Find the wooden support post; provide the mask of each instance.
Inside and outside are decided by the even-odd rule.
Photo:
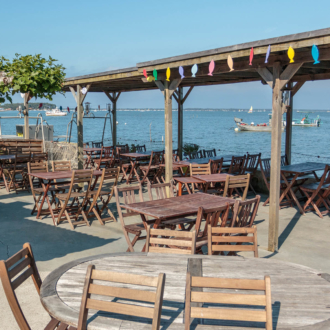
[[[270,190],[269,217],[268,248],[269,251],[274,252],[278,249],[279,215],[280,180],[281,174],[281,146],[282,124],[282,90],[304,63],[299,63],[289,64],[281,74],[282,69],[279,62],[275,62],[273,66],[273,74],[266,68],[258,68],[257,71],[267,84],[273,89],[272,110],[272,126],[271,149],[271,167]]]
[[[287,107],[286,118],[286,130],[285,149],[285,153],[287,157],[288,164],[291,164],[291,157],[292,137],[292,123],[293,103],[293,98],[292,91],[290,91],[290,97],[289,95],[290,101],[288,109]],[[290,83],[291,87],[293,86],[293,83]]]
[[[77,84],[77,92],[75,92],[74,88],[70,86],[70,89],[76,101],[77,107],[77,151],[78,165],[78,169],[83,169],[83,119],[84,113],[83,106],[83,102],[86,97],[91,85],[87,85],[86,88],[87,90],[85,94],[82,94],[81,90],[82,90],[81,86]]]
[[[182,160],[182,156],[183,140],[183,88],[184,87],[180,86],[178,88],[178,155],[180,158],[180,160]]]
[[[117,122],[116,118],[117,112],[116,113],[117,107],[117,101],[121,93],[122,92],[115,93],[117,92],[113,92],[112,95],[108,92],[106,91],[102,91],[105,93],[112,103],[112,118],[113,122],[112,133],[112,141],[113,147],[116,147],[117,141]]]
[[[272,126],[271,149],[271,166],[270,189],[269,218],[269,231],[268,235],[269,239],[268,246],[269,250],[273,252],[277,250],[278,246],[279,213],[280,182],[281,158],[281,146],[282,124],[282,93],[280,89],[280,76],[281,70],[280,63],[278,62],[274,64],[273,71],[273,80],[274,78],[272,101]]]
[[[28,92],[24,94],[24,109],[23,114],[24,112],[24,137],[25,139],[29,139],[29,114],[28,103],[32,97],[30,97],[30,92]]]

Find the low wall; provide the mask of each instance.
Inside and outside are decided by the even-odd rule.
[[[77,169],[78,165],[77,152],[77,143],[56,142],[52,141],[45,141],[45,150],[48,154],[48,161],[59,160],[71,160],[71,164],[73,169]]]

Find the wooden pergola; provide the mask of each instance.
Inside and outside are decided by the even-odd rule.
[[[72,92],[77,103],[78,121],[78,166],[82,169],[83,159],[83,101],[87,94],[82,94],[81,90],[84,86],[88,92],[104,92],[113,104],[113,144],[116,145],[116,106],[119,96],[123,92],[159,89],[164,96],[165,118],[165,147],[166,183],[172,179],[172,98],[178,103],[178,150],[182,154],[183,136],[183,104],[195,86],[203,86],[258,81],[272,88],[272,124],[271,157],[270,207],[269,216],[269,250],[275,252],[278,247],[280,181],[281,134],[282,116],[285,111],[287,118],[285,153],[291,163],[292,114],[293,97],[303,85],[307,81],[330,79],[330,28],[246,43],[199,52],[139,63],[134,67],[81,76],[66,79],[63,90]],[[313,44],[318,47],[320,63],[316,64],[311,52]],[[285,106],[283,100],[283,91],[288,91],[290,95],[290,106]],[[290,46],[294,49],[294,62],[290,62],[287,52]],[[214,75],[209,75],[209,64],[212,59],[215,63]],[[198,65],[196,76],[192,77],[191,69],[194,64]],[[229,69],[228,62],[229,55],[233,60],[233,70]],[[155,69],[157,73],[157,80],[153,81],[152,77]],[[184,70],[184,79],[179,72],[180,65]],[[166,72],[170,67],[170,76],[168,82]],[[253,60],[250,64],[251,47],[253,50]],[[271,50],[267,62],[266,57],[269,46]],[[183,90],[184,86],[189,88],[184,96]],[[146,70],[149,80],[143,75]]]

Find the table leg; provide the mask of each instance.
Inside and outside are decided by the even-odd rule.
[[[180,182],[178,182],[178,196],[182,196],[182,183]]]
[[[281,202],[286,195],[287,195],[289,191],[291,195],[299,210],[301,214],[304,214],[303,208],[301,206],[295,194],[292,189],[292,188],[298,177],[300,173],[297,173],[292,179],[290,183],[287,180],[284,174],[282,172],[281,175],[287,187],[283,192],[280,198],[279,203],[281,203]]]

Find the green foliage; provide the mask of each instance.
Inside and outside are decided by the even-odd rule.
[[[6,87],[9,87],[12,95],[19,93],[25,93],[30,92],[30,97],[41,98],[45,98],[52,101],[52,96],[59,92],[63,95],[62,86],[65,77],[64,68],[62,65],[55,64],[56,60],[50,57],[47,59],[41,57],[41,54],[22,56],[17,53],[11,63],[7,60],[4,72],[5,71],[7,75],[13,77],[13,80],[10,86],[2,86],[0,83],[0,97],[5,91]],[[11,102],[11,100],[7,96],[6,98]]]
[[[198,151],[199,149],[199,145],[191,143],[185,143],[182,149],[185,154],[189,154],[189,153]]]
[[[131,144],[130,149],[129,147],[130,152],[136,152],[136,148],[135,144]]]
[[[5,99],[10,100],[8,101],[12,102],[12,100],[10,96],[10,87],[2,82],[0,82],[0,103],[6,102],[5,101]],[[10,61],[2,56],[0,58],[0,72],[4,72],[6,73],[9,71]]]

